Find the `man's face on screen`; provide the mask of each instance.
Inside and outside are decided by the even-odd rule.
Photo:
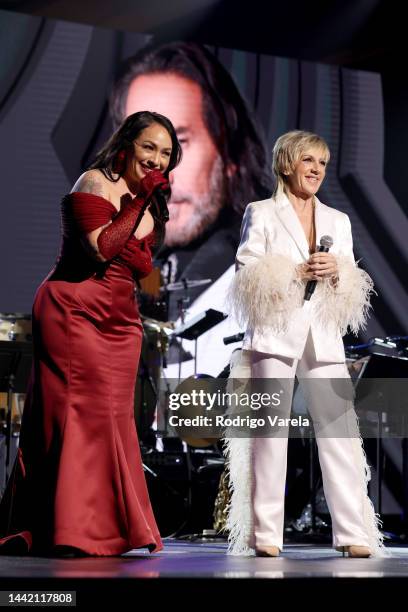
[[[131,83],[126,102],[126,116],[139,111],[147,110],[157,112],[169,118],[175,127],[183,152],[182,162],[170,173],[172,195],[169,204],[170,219],[166,226],[166,235],[165,244],[171,247],[187,245],[200,236],[216,219],[220,209],[224,204],[224,180],[223,176],[224,164],[211,138],[203,119],[201,88],[197,83],[173,73],[154,73],[136,77]]]

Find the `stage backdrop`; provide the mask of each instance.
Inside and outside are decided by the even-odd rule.
[[[150,41],[146,36],[0,11],[0,131],[1,153],[1,231],[0,254],[2,263],[0,312],[30,312],[35,289],[51,268],[59,250],[60,232],[59,203],[111,130],[107,99],[120,63]],[[332,154],[327,180],[319,196],[322,201],[347,213],[352,221],[356,256],[374,279],[378,295],[374,302],[375,313],[371,318],[365,337],[405,332],[408,327],[406,276],[408,248],[408,224],[403,209],[384,180],[384,115],[381,77],[377,74],[221,48],[210,48],[212,52],[230,73],[263,127],[269,152],[279,134],[294,128],[316,131],[328,141]]]

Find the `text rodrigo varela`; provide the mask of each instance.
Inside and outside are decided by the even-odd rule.
[[[168,407],[173,413],[181,409],[182,415],[172,413],[168,418],[169,425],[176,428],[228,428],[233,427],[254,429],[267,426],[272,427],[309,427],[310,423],[308,418],[303,416],[293,417],[283,417],[276,414],[271,414],[263,416],[256,416],[252,414],[234,414],[237,410],[254,411],[280,406],[282,391],[274,393],[223,393],[219,392],[209,393],[202,390],[194,390],[187,393],[170,393]],[[198,408],[204,414],[187,415],[192,408],[196,413]],[[212,413],[223,412],[220,414],[210,414]]]

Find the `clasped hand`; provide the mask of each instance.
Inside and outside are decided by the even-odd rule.
[[[139,192],[142,197],[150,197],[156,189],[160,188],[166,190],[169,188],[169,181],[157,168],[148,172],[143,178],[140,182]]]
[[[301,280],[321,280],[325,278],[331,278],[334,280],[338,275],[338,271],[337,262],[335,256],[329,252],[328,253],[322,252],[317,252],[312,254],[307,262],[299,265],[297,268],[299,276]]]

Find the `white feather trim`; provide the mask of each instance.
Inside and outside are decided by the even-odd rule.
[[[225,530],[228,531],[228,538],[229,546],[227,554],[253,556],[255,552],[251,545],[253,526],[253,518],[251,494],[252,486],[252,438],[228,438],[228,431],[226,429],[224,441],[224,453],[229,476],[229,483],[230,499]],[[236,384],[242,386],[242,391],[246,382],[251,376],[251,363],[249,351],[243,350],[234,352],[231,359],[231,369],[226,392],[237,391]]]
[[[382,523],[380,516],[376,513],[372,502],[367,491],[368,483],[371,479],[371,472],[364,449],[362,437],[360,436],[354,439],[356,446],[356,457],[361,463],[363,476],[364,476],[362,492],[363,496],[363,514],[364,524],[368,535],[370,548],[374,557],[386,557],[390,556],[390,552],[384,547],[384,537],[380,530]]]
[[[253,262],[247,264],[237,271],[230,286],[226,302],[231,314],[235,317],[241,327],[260,330],[265,327],[271,328],[276,333],[286,332],[293,311],[302,304],[304,285],[297,277],[296,270],[296,263],[286,256],[275,254],[267,254]]]
[[[338,280],[335,286],[328,278],[318,282],[313,302],[314,306],[314,315],[322,327],[326,328],[334,324],[343,337],[347,332],[348,328],[356,335],[360,329],[365,329],[369,311],[371,294],[375,292],[373,288],[373,282],[369,275],[363,270],[349,257],[337,256],[338,274]]]
[[[225,438],[224,443],[224,453],[227,461],[229,476],[230,504],[225,528],[228,532],[228,554],[235,555],[255,555],[252,546],[253,517],[251,496],[252,480],[251,468],[252,464],[252,440],[248,438]]]

